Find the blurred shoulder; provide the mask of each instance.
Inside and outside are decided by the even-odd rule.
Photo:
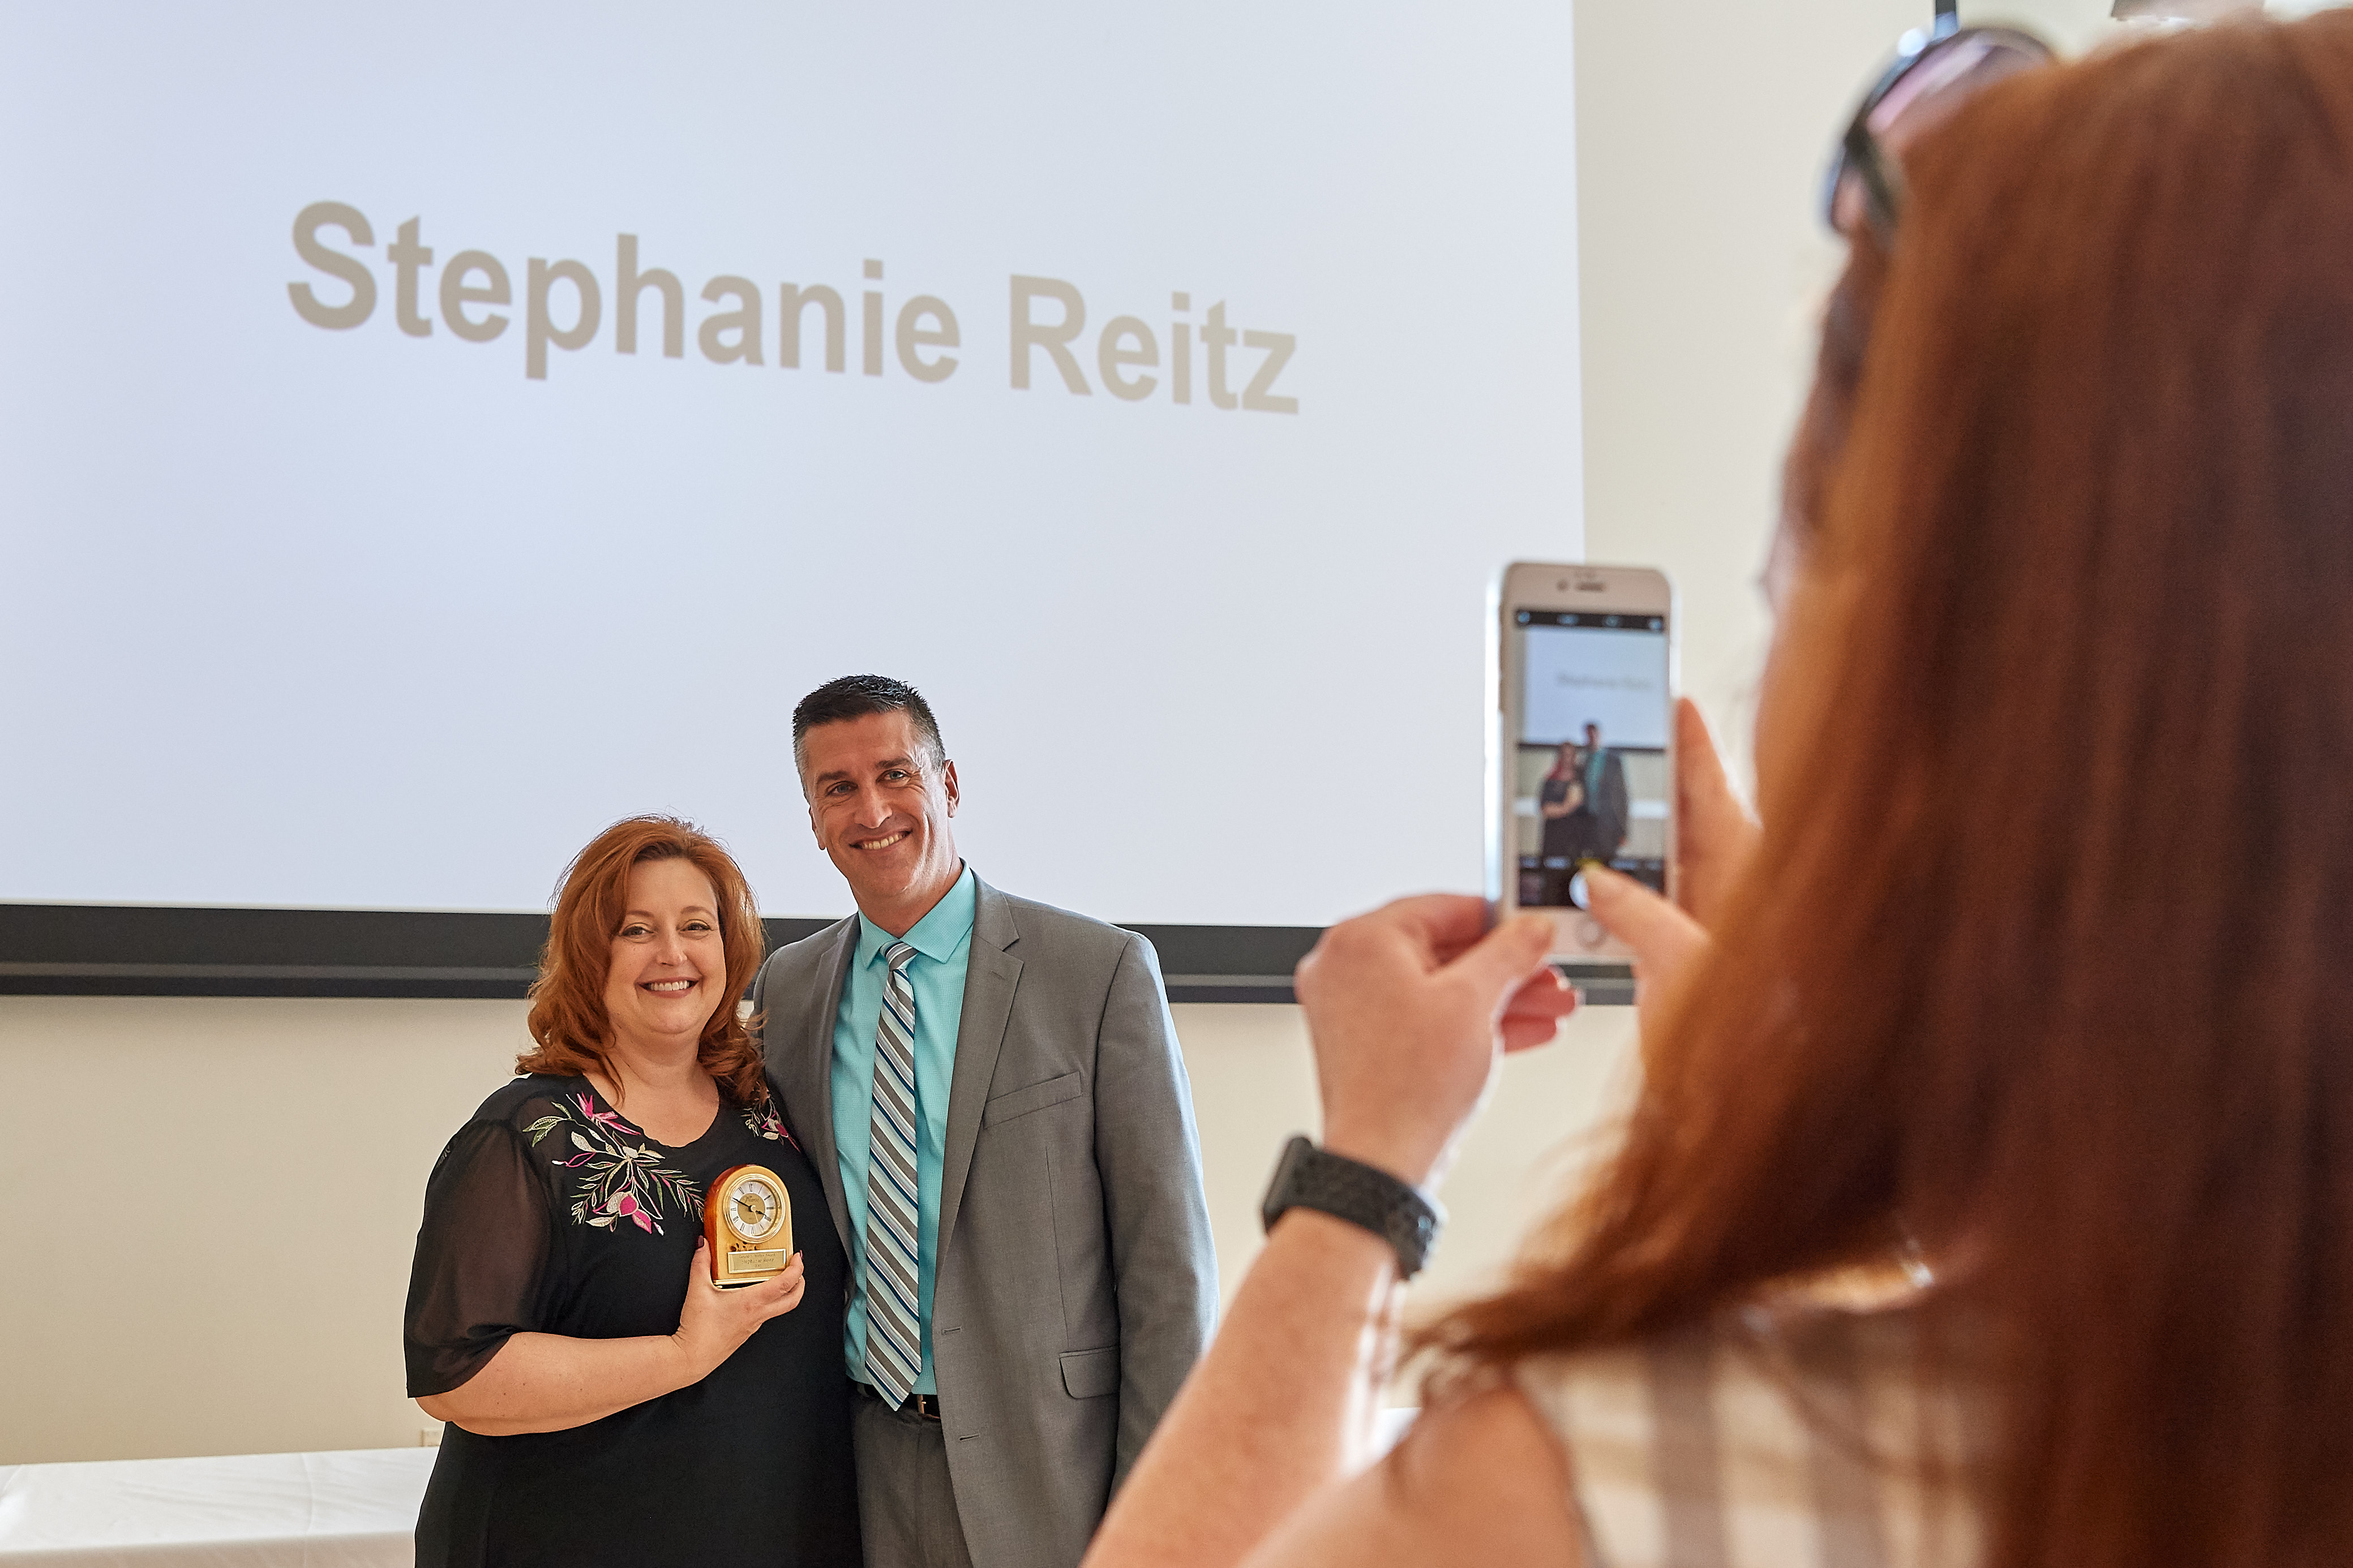
[[[1250,1561],[1252,1568],[1281,1568],[1345,1560],[1362,1568],[1423,1568],[1434,1564],[1520,1564],[1573,1568],[1588,1561],[1567,1456],[1528,1401],[1509,1385],[1492,1385],[1443,1401],[1422,1415],[1387,1458],[1319,1500]]]

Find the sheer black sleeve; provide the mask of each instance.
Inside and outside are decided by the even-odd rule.
[[[549,1261],[551,1225],[546,1190],[518,1131],[503,1121],[480,1121],[462,1128],[445,1149],[428,1180],[405,1317],[405,1345],[408,1394],[413,1397],[446,1393],[470,1381],[513,1333],[538,1328],[543,1279]]]

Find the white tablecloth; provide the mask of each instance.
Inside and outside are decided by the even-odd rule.
[[[418,1448],[0,1467],[0,1568],[413,1568],[413,1528],[437,1449]],[[1417,1411],[1388,1408],[1377,1416],[1377,1446],[1384,1451],[1402,1436]]]
[[[0,1563],[7,1568],[412,1568],[415,1519],[437,1449],[417,1448],[0,1467]]]

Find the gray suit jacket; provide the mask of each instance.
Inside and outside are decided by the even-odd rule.
[[[1077,1563],[1109,1498],[1202,1351],[1215,1321],[1217,1280],[1187,1082],[1152,946],[1131,931],[1003,893],[980,881],[947,1117],[933,1322],[934,1363],[958,1512],[975,1568],[1050,1568]],[[754,989],[766,1059],[785,1098],[785,1116],[823,1180],[836,1231],[850,1242],[830,1107],[833,1029],[860,924],[855,915],[770,956]]]

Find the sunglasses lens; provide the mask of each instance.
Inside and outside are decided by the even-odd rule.
[[[1948,117],[1965,100],[1992,82],[2049,63],[2052,56],[2036,42],[2021,35],[1988,31],[1961,33],[1923,53],[1915,66],[1890,87],[1865,116],[1873,137],[1890,152],[1899,154],[1919,135]]]
[[[1997,28],[1966,30],[1936,39],[1892,74],[1859,113],[1857,128],[1889,175],[1906,148],[1949,116],[1973,94],[1994,81],[2052,63],[2053,57],[2048,47],[2030,35]],[[1834,229],[1852,235],[1869,214],[1870,199],[1864,174],[1842,147],[1831,187],[1828,216]]]

